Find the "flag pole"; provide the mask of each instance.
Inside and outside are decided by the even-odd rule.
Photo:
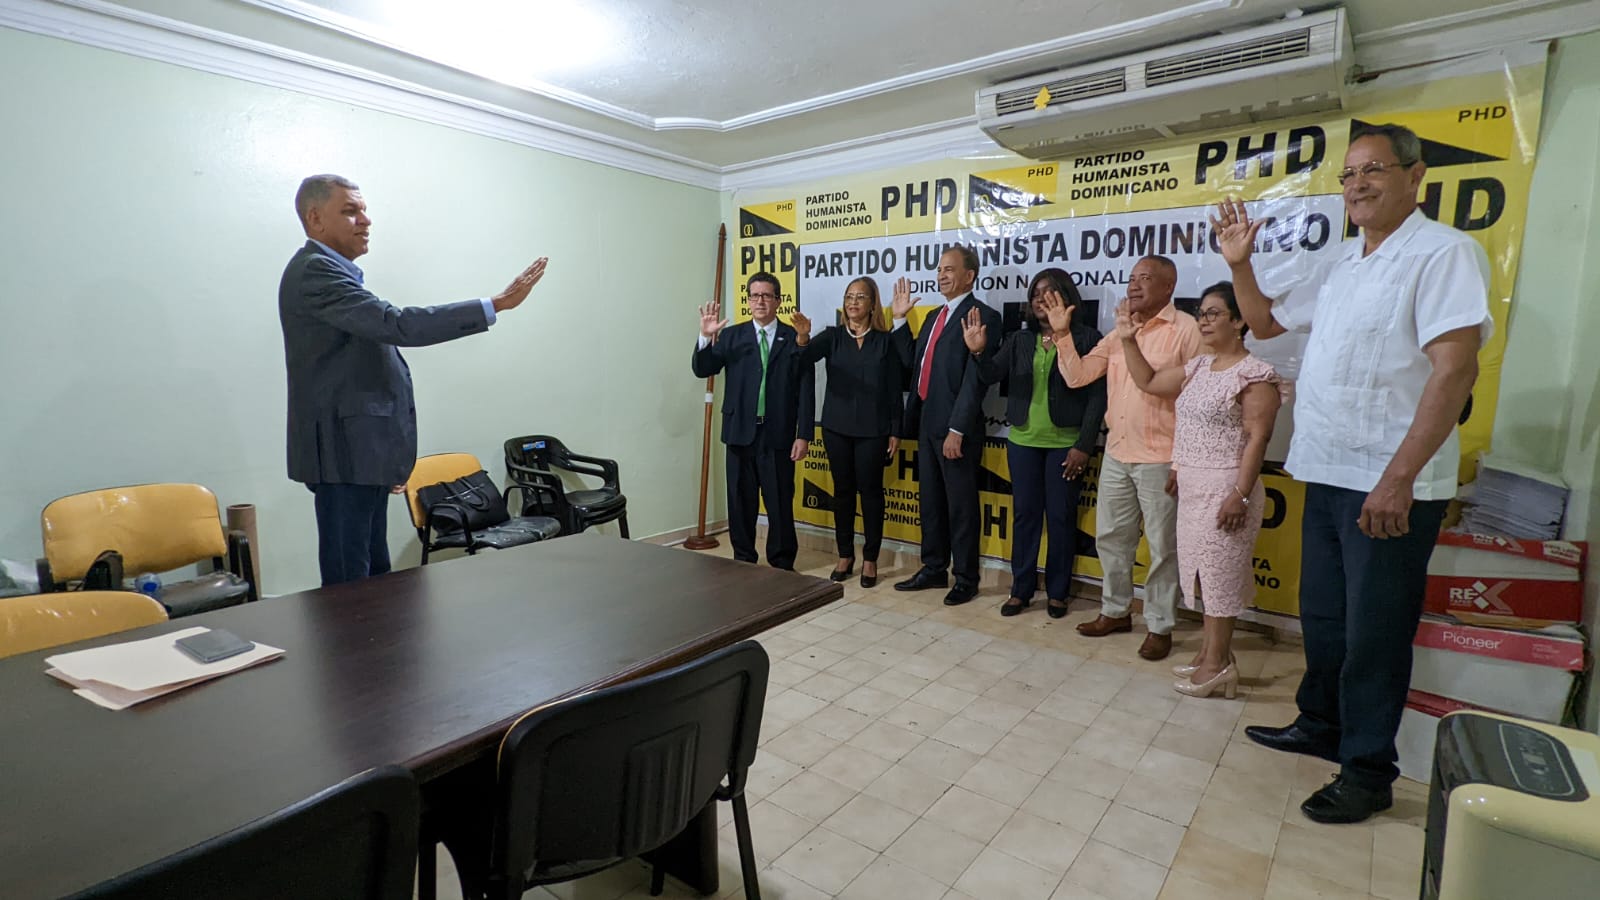
[[[706,534],[706,513],[711,449],[715,377],[706,378],[704,397],[704,416],[698,516],[696,533],[685,540],[683,546],[694,551],[716,548],[719,544],[718,539]],[[718,229],[713,300],[720,307],[723,297],[723,290],[726,230],[725,224],[720,224]]]

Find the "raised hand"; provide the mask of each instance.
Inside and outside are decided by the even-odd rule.
[[[1216,233],[1221,252],[1226,262],[1231,266],[1246,264],[1252,255],[1257,235],[1265,220],[1251,220],[1242,200],[1225,200],[1218,202],[1218,215],[1211,217],[1211,224]]]
[[[979,309],[973,307],[962,321],[962,335],[969,352],[975,355],[983,352],[987,344],[987,337],[986,330],[983,324]]]
[[[920,302],[920,298],[910,295],[910,282],[906,277],[900,277],[894,287],[891,308],[891,317],[897,319],[904,319],[916,304]]]
[[[1139,326],[1130,310],[1126,298],[1115,309],[1115,332],[1120,339],[1126,341],[1136,339]]]
[[[508,311],[516,308],[525,300],[533,288],[542,278],[547,266],[548,258],[542,257],[536,260],[513,280],[503,291],[491,298],[491,304],[497,313]]]
[[[800,339],[808,339],[812,331],[812,321],[797,309],[791,316],[791,324],[797,332],[797,342],[802,345],[806,342]]]
[[[1052,331],[1065,334],[1070,332],[1070,327],[1075,307],[1067,305],[1059,293],[1053,289],[1046,289],[1042,302]]]
[[[729,322],[720,316],[720,304],[716,302],[710,302],[699,307],[700,317],[700,335],[713,340]]]

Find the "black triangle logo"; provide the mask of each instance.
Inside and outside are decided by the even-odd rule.
[[[833,507],[833,498],[831,494],[809,478],[802,478],[802,503],[805,508],[832,511]]]
[[[753,214],[748,209],[740,208],[740,228],[739,235],[744,238],[773,236],[793,233],[791,229],[785,228],[763,217]]]
[[[977,212],[985,208],[1002,209],[1024,209],[1035,206],[1050,205],[1050,201],[1041,196],[1030,193],[1019,188],[969,174],[969,212]]]
[[[1465,148],[1428,139],[1419,135],[1422,154],[1422,161],[1429,168],[1503,161],[1504,157],[1496,156]],[[1351,119],[1351,134],[1358,128],[1374,127],[1371,123]]]
[[[994,493],[1009,496],[1012,492],[1012,484],[1009,479],[1004,478],[980,463],[977,475],[978,488],[980,492]]]

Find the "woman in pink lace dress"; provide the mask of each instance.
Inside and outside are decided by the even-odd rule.
[[[1186,606],[1195,610],[1203,597],[1204,642],[1189,666],[1175,666],[1177,692],[1203,698],[1220,689],[1231,700],[1240,678],[1230,647],[1235,618],[1254,595],[1252,554],[1261,525],[1264,490],[1258,477],[1281,400],[1281,381],[1269,364],[1249,354],[1242,339],[1248,328],[1240,316],[1231,283],[1223,282],[1205,289],[1198,317],[1203,352],[1183,366],[1154,371],[1133,340],[1138,327],[1124,307],[1117,310],[1117,328],[1133,380],[1144,392],[1177,400],[1171,489],[1178,495],[1177,549],[1180,581]]]

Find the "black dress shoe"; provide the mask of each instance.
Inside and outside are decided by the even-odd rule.
[[[1301,810],[1306,817],[1316,822],[1326,824],[1349,824],[1363,821],[1377,813],[1390,808],[1393,803],[1392,789],[1388,786],[1378,789],[1360,786],[1340,775],[1327,785],[1314,793],[1301,804]]]
[[[1065,617],[1069,609],[1069,601],[1064,599],[1049,598],[1047,602],[1047,612],[1050,618],[1059,619]]]
[[[854,565],[853,558],[850,564],[845,570],[835,570],[831,572],[829,577],[832,582],[843,582],[849,579],[853,573]]]
[[[1276,727],[1256,725],[1246,727],[1245,733],[1248,738],[1261,745],[1278,751],[1297,753],[1321,758],[1333,762],[1339,762],[1337,748],[1315,739],[1297,724],[1292,724],[1284,727]]]
[[[868,575],[864,573],[860,576],[860,584],[862,588],[869,589],[875,586],[878,580],[876,575]]]
[[[977,587],[973,585],[964,585],[958,582],[947,594],[944,599],[944,605],[949,606],[961,605],[975,598],[978,593]]]
[[[934,588],[942,588],[948,585],[947,576],[942,572],[937,572],[926,569],[919,569],[911,578],[898,582],[894,586],[895,590],[902,591],[916,591]]]

